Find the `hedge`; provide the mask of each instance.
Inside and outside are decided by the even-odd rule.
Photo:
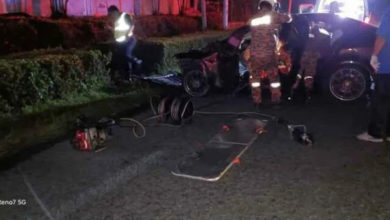
[[[14,54],[0,58],[0,165],[2,159],[26,149],[33,149],[38,146],[49,141],[54,141],[68,133],[75,118],[81,114],[98,117],[108,116],[136,108],[147,102],[148,94],[158,95],[162,92],[151,89],[147,86],[131,87],[124,91],[108,90],[107,85],[109,78],[107,65],[111,57],[97,50],[86,51],[74,50],[53,49]],[[149,70],[145,73],[162,73],[179,70],[174,55],[178,53],[202,47],[211,42],[224,38],[229,32],[209,32],[192,35],[187,35],[170,38],[155,38],[141,41],[137,47],[136,54],[144,60],[144,66]]]
[[[0,118],[0,171],[4,168],[30,156],[31,153],[38,152],[53,145],[48,143],[58,142],[70,137],[74,131],[76,118],[83,115],[96,120],[105,117],[118,117],[123,116],[127,117],[133,114],[138,109],[148,102],[149,95],[155,96],[158,95],[158,91],[154,92],[147,87],[135,90],[124,94],[112,95],[99,100],[92,101],[86,97],[85,103],[72,106],[68,104],[59,108],[52,108],[39,113],[24,115],[8,118]]]
[[[29,106],[46,103],[52,100],[56,100],[65,99],[71,95],[85,93],[90,93],[94,91],[101,91],[107,84],[109,77],[107,66],[110,58],[99,51],[80,51],[72,50],[59,54],[54,54],[44,55],[38,53],[31,58],[6,58],[0,59],[0,114],[20,113]]]
[[[107,67],[111,57],[97,50],[84,51],[80,50],[69,50],[55,49],[53,50],[42,50],[26,53],[15,54],[0,58],[0,114],[11,114],[24,112],[33,106],[40,105],[57,100],[62,100],[81,93],[98,93],[103,91],[109,80],[109,71]],[[163,74],[169,71],[180,71],[174,56],[175,54],[203,47],[209,43],[222,39],[229,33],[227,32],[207,32],[191,35],[185,35],[169,38],[154,38],[140,41],[135,51],[136,55],[144,60],[143,69],[144,73],[148,74],[155,73]]]
[[[49,48],[62,47],[66,49],[75,48],[90,48],[102,43],[113,41],[113,37],[112,22],[105,17],[72,17],[60,19],[55,19],[36,17],[0,17],[0,43],[0,55],[18,52],[30,51],[36,49],[45,49]],[[164,37],[187,33],[192,33],[198,31],[200,27],[200,23],[199,19],[190,17],[170,16],[142,16],[136,18],[135,35],[140,38],[155,37]]]
[[[226,31],[208,31],[210,32],[205,32],[188,35],[183,35],[167,38],[168,37],[158,38],[150,38],[146,40],[140,40],[137,46],[134,51],[135,55],[144,61],[143,70],[146,73],[153,73],[164,74],[170,71],[180,71],[176,58],[174,57],[176,54],[186,52],[192,49],[199,49],[206,46],[208,44],[226,38],[230,32]]]
[[[115,89],[107,87],[109,78],[109,71],[107,67],[110,57],[96,50],[88,51],[71,50],[67,51],[59,49],[55,50],[45,50],[13,55],[6,58],[0,59],[0,171],[4,163],[13,162],[15,157],[19,158],[21,153],[38,151],[48,142],[62,140],[74,129],[74,123],[76,118],[81,115],[98,119],[102,117],[111,117],[121,115],[128,115],[129,111],[133,111],[147,102],[149,95],[155,96],[159,94],[144,84]]]

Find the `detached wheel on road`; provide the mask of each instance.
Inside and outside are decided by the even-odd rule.
[[[368,74],[365,70],[358,66],[351,64],[346,64],[344,65],[340,65],[336,70],[331,73],[327,81],[328,86],[328,90],[331,96],[337,100],[345,102],[350,102],[355,101],[362,97],[366,91],[369,86]]]
[[[204,96],[209,92],[210,88],[209,80],[206,74],[199,70],[193,70],[186,73],[185,74],[183,81],[183,86],[186,92],[191,96],[196,97],[200,97]]]

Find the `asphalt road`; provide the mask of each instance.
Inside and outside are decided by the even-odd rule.
[[[1,188],[0,199],[25,198],[28,205],[12,206],[0,204],[0,219],[39,219],[43,218],[64,219],[390,219],[390,152],[388,144],[374,144],[357,141],[354,136],[365,129],[367,122],[367,111],[363,103],[343,105],[316,98],[312,103],[305,105],[289,105],[276,109],[262,109],[261,112],[285,118],[294,124],[305,124],[315,137],[315,144],[311,147],[292,141],[286,128],[270,121],[265,132],[243,156],[240,164],[233,167],[219,182],[211,183],[177,177],[169,173],[182,158],[200,149],[221,127],[225,123],[230,121],[234,117],[220,116],[195,116],[191,123],[178,128],[164,127],[149,127],[146,139],[135,139],[129,135],[127,130],[118,129],[117,134],[109,149],[98,154],[82,154],[73,150],[64,142],[23,162],[16,168],[0,173]],[[231,98],[218,96],[194,101],[196,106],[204,111],[231,111],[238,112],[255,110],[247,97]],[[36,195],[31,195],[31,188],[35,189]],[[132,168],[135,160],[137,165],[136,169]],[[137,117],[146,117],[150,112]],[[39,205],[36,196],[41,201]]]

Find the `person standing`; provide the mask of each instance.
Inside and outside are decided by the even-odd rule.
[[[379,143],[384,141],[384,137],[388,141],[390,141],[390,6],[383,15],[379,26],[372,56],[370,62],[375,71],[375,88],[373,94],[371,106],[371,113],[370,120],[367,131],[357,136],[359,140]]]
[[[269,80],[271,96],[271,102],[277,105],[280,101],[281,95],[281,84],[279,79],[278,70],[277,43],[277,32],[280,28],[281,24],[291,20],[289,16],[278,13],[274,10],[275,1],[271,0],[261,0],[259,6],[260,10],[250,22],[251,30],[251,37],[249,65],[250,75],[250,82],[252,93],[253,102],[260,105],[262,101],[262,97],[261,93],[265,79]]]
[[[112,69],[111,76],[116,81],[116,74],[119,73],[119,77],[123,80],[129,80],[131,74],[133,70],[133,63],[137,63],[140,61],[133,56],[133,51],[136,45],[136,40],[133,34],[134,26],[134,22],[131,16],[124,12],[120,12],[116,6],[113,5],[108,8],[108,17],[113,20],[114,24],[114,36],[116,43],[113,52],[111,65]]]
[[[328,33],[321,33],[319,26],[311,24],[309,35],[307,39],[305,47],[300,62],[300,69],[296,77],[295,83],[293,85],[291,89],[291,97],[293,97],[301,82],[303,81],[303,83],[305,90],[306,99],[310,101],[311,97],[314,85],[314,79],[316,74],[317,68],[317,64],[322,54],[321,52],[326,51],[329,47],[330,41],[330,37]]]

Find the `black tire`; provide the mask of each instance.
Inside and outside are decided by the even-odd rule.
[[[202,97],[206,95],[209,92],[210,88],[209,80],[206,74],[200,70],[193,70],[186,73],[185,74],[183,80],[183,85],[184,89],[190,96],[195,97]]]
[[[170,113],[171,107],[171,105],[174,99],[173,97],[164,97],[160,102],[158,106],[157,113],[158,113],[160,122],[167,122],[170,116],[171,112]]]
[[[364,94],[369,90],[370,86],[370,80],[368,71],[358,65],[354,64],[340,64],[328,75],[324,81],[324,88],[327,94],[331,99],[347,103],[357,101],[364,97]]]

